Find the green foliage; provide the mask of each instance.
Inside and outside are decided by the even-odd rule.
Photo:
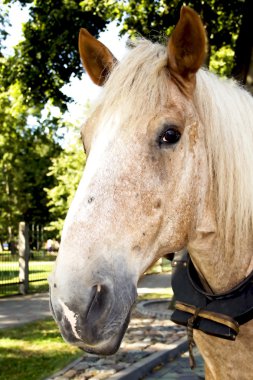
[[[23,220],[31,224],[43,226],[49,225],[50,231],[59,233],[67,210],[69,206],[70,198],[74,193],[81,174],[84,162],[84,157],[80,147],[76,149],[76,144],[67,148],[63,155],[59,139],[59,132],[65,125],[61,119],[53,116],[50,112],[45,115],[45,109],[41,113],[43,103],[34,103],[32,107],[28,106],[29,102],[21,79],[15,77],[12,83],[7,84],[5,74],[9,72],[14,75],[15,67],[10,69],[10,60],[15,57],[0,57],[1,66],[0,71],[0,124],[1,128],[0,147],[0,240],[12,241],[17,235],[18,222]],[[27,87],[27,91],[31,93],[31,89]]]
[[[52,158],[58,155],[61,150],[60,144],[54,140],[55,130],[61,125],[59,120],[51,116],[44,120],[39,120],[40,114],[36,108],[29,110],[24,103],[24,97],[17,81],[6,90],[2,89],[0,93],[0,123],[1,127],[0,144],[0,206],[1,210],[0,217],[0,239],[5,239],[10,238],[10,228],[17,232],[18,222],[22,220],[43,225],[50,219],[47,203],[47,195],[45,191],[45,187],[54,187],[55,179],[47,176],[48,168],[51,164]],[[3,64],[5,64],[4,58],[1,58]]]
[[[181,6],[184,4],[184,0],[117,0],[56,0],[4,0],[7,4],[18,3],[22,6],[29,6],[30,20],[23,26],[24,40],[16,46],[14,56],[8,58],[9,62],[4,77],[6,86],[18,80],[27,106],[42,106],[50,99],[53,104],[59,106],[64,110],[69,99],[60,90],[64,83],[68,83],[72,74],[80,77],[82,70],[77,49],[77,38],[80,27],[85,27],[96,37],[106,26],[109,21],[116,20],[120,26],[121,34],[128,33],[132,36],[139,35],[157,40],[169,35],[179,16]],[[187,2],[189,6],[193,7],[201,16],[205,23],[210,43],[210,54],[226,46],[234,50],[236,38],[239,32],[243,12],[244,2],[236,0],[195,0]]]
[[[9,26],[8,12],[6,8],[0,3],[0,41],[2,41],[3,42],[6,38],[7,36],[6,27]],[[0,44],[0,56],[1,58],[1,54],[2,44]]]
[[[214,51],[214,48],[210,59],[209,66],[210,70],[216,73],[218,73],[223,77],[230,77],[232,72],[232,70],[234,63],[234,51],[228,46],[222,46],[218,51]]]
[[[105,28],[107,21],[89,11],[84,12],[78,1],[64,0],[23,0],[18,2],[23,6],[29,5],[30,20],[24,24],[23,29],[24,38],[15,48],[15,54],[8,58],[8,66],[4,75],[5,79],[5,85],[8,86],[18,80],[21,86],[25,101],[28,106],[39,106],[43,107],[48,100],[65,110],[66,104],[70,99],[60,91],[61,87],[70,80],[70,76],[74,74],[80,77],[83,72],[80,62],[77,46],[77,41],[79,29],[84,25],[92,34],[97,35]],[[13,0],[6,3],[13,3],[17,1]],[[7,69],[11,66],[11,70]]]
[[[52,164],[48,172],[49,177],[56,178],[58,183],[51,189],[47,189],[47,193],[49,200],[49,204],[51,216],[52,221],[47,228],[48,231],[52,231],[54,236],[58,238],[60,235],[63,225],[64,220],[81,178],[81,177],[85,163],[85,157],[80,139],[75,136],[73,141],[56,157],[52,160]]]
[[[69,99],[59,89],[68,82],[72,74],[80,77],[82,70],[77,49],[77,38],[80,27],[85,27],[96,36],[104,29],[109,21],[117,20],[121,30],[121,34],[128,32],[130,36],[139,35],[158,40],[171,33],[172,28],[178,19],[181,6],[184,4],[184,0],[138,0],[120,0],[116,2],[112,0],[85,0],[81,1],[67,0],[5,0],[6,4],[18,3],[22,6],[29,6],[30,20],[23,26],[24,40],[16,46],[14,55],[8,58],[8,65],[5,66],[4,83],[6,87],[18,80],[27,105],[43,108],[44,104],[49,100],[55,105],[59,106],[64,110]],[[200,13],[205,23],[210,42],[210,51],[211,55],[225,46],[234,49],[236,40],[241,24],[244,2],[236,0],[195,0],[187,3]],[[6,19],[6,14],[0,13],[0,25]],[[223,72],[223,64],[211,66]],[[220,58],[217,53],[215,59]]]
[[[179,17],[181,7],[185,4],[185,0],[141,0],[137,1],[133,0],[120,0],[116,2],[108,0],[84,0],[82,3],[86,10],[92,10],[99,16],[104,17],[106,7],[106,17],[112,19],[117,20],[121,28],[121,34],[128,33],[132,36],[139,35],[155,40],[159,40],[170,34]],[[205,24],[210,45],[211,54],[222,47],[227,46],[234,49],[237,35],[238,36],[245,2],[236,0],[193,0],[186,3],[198,12]]]

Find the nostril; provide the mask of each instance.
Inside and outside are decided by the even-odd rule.
[[[109,293],[109,288],[105,285],[98,284],[94,286],[93,285],[91,292],[91,298],[90,303],[87,309],[86,319],[93,317],[91,316],[99,311],[100,313],[104,310],[105,310]]]

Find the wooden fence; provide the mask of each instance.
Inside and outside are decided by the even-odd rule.
[[[18,294],[27,294],[32,292],[47,291],[48,287],[47,279],[49,274],[52,270],[55,259],[55,256],[44,251],[30,251],[28,239],[28,230],[26,224],[22,222],[19,226],[19,254],[14,255],[9,252],[0,252],[0,297],[3,296]]]

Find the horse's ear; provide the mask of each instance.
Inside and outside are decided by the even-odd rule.
[[[195,84],[195,74],[200,67],[202,65],[206,55],[207,45],[206,34],[205,29],[199,16],[194,10],[186,6],[182,6],[180,14],[180,18],[168,42],[168,66],[173,75],[177,77],[180,76],[183,80],[188,81],[188,84]]]
[[[94,83],[100,86],[102,86],[110,73],[114,64],[118,61],[116,59],[113,55],[108,48],[90,34],[86,29],[82,28],[79,34],[79,51],[83,66],[87,72]]]

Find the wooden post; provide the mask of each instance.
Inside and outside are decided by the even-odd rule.
[[[29,280],[29,255],[30,251],[29,246],[29,231],[28,226],[29,225],[24,222],[20,222],[19,225],[19,273],[20,289],[20,293],[23,294],[27,294],[28,292]]]

